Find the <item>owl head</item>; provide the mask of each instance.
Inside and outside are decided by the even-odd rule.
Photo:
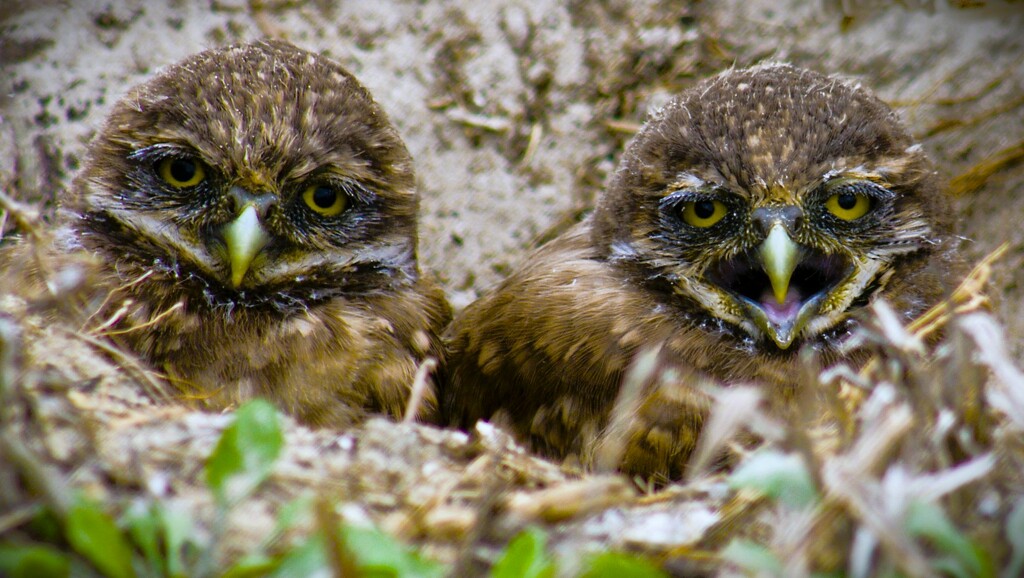
[[[75,183],[71,206],[82,243],[124,266],[142,267],[174,279],[195,305],[284,309],[349,292],[370,292],[415,280],[417,198],[411,156],[384,112],[354,77],[333,61],[283,42],[263,41],[206,50],[170,67],[129,92],[114,107],[90,151],[86,165]]]
[[[593,241],[605,257],[654,291],[663,294],[678,317],[776,353],[796,350],[795,343],[827,346],[848,335],[856,312],[880,294],[890,298],[908,318],[921,312],[943,289],[932,256],[949,250],[950,216],[932,166],[887,105],[858,85],[783,64],[770,64],[743,70],[730,70],[694,86],[654,114],[632,141],[594,215]]]

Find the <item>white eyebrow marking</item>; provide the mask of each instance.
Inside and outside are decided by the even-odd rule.
[[[703,179],[691,173],[684,171],[677,173],[675,181],[672,184],[672,189],[677,190],[687,188],[699,188],[706,185],[706,181]]]

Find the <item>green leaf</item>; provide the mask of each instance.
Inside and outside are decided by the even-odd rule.
[[[606,552],[593,557],[588,562],[580,576],[582,578],[617,578],[621,577],[638,578],[667,578],[666,574],[651,562],[645,559],[624,553]]]
[[[736,489],[753,489],[772,499],[792,507],[806,507],[818,501],[818,493],[803,461],[797,454],[787,454],[771,451],[761,451],[752,456],[737,468],[730,478],[730,486]]]
[[[195,544],[195,539],[191,519],[184,511],[170,511],[160,502],[155,501],[148,504],[136,503],[124,515],[124,523],[133,541],[143,553],[146,563],[146,567],[153,574],[164,576],[184,576],[188,574],[182,554],[187,544]]]
[[[312,512],[313,496],[309,495],[302,495],[290,501],[280,508],[277,517],[274,529],[267,535],[258,547],[259,551],[263,551],[270,547],[283,534],[291,528],[302,519],[310,517]]]
[[[185,510],[169,510],[161,504],[157,504],[156,509],[164,538],[166,552],[167,574],[174,577],[187,576],[186,565],[183,554],[187,544],[195,542],[194,531],[191,519]]]
[[[738,538],[732,540],[720,553],[721,559],[731,563],[750,573],[765,572],[778,575],[782,573],[782,564],[776,555],[765,547],[752,541]]]
[[[974,577],[987,578],[994,576],[994,570],[988,557],[956,528],[948,519],[943,509],[937,504],[916,500],[909,505],[905,522],[906,529],[909,534],[929,540],[939,553],[948,554],[947,558],[938,559],[933,562],[935,568],[945,573],[964,578]]]
[[[164,574],[166,565],[160,551],[160,537],[162,526],[156,504],[145,504],[141,502],[135,502],[126,513],[123,520],[133,541],[143,553],[148,569],[155,574]]]
[[[43,576],[55,578],[62,578],[70,575],[70,562],[66,554],[48,545],[26,545],[0,544],[0,576],[12,578],[33,578]]]
[[[433,562],[422,559],[387,535],[375,529],[351,527],[343,527],[340,532],[344,547],[350,552],[360,568],[369,576],[412,578],[440,578],[444,573],[442,567]]]
[[[332,574],[328,564],[322,535],[318,534],[312,536],[304,543],[291,550],[285,555],[277,569],[271,574],[269,578],[290,578],[298,576],[305,578],[331,578]]]
[[[104,512],[98,504],[79,499],[74,503],[69,512],[66,523],[66,536],[73,548],[87,559],[102,573],[111,578],[127,578],[135,576],[132,564],[132,551],[126,539],[111,517]]]
[[[502,555],[494,565],[491,571],[492,578],[548,578],[555,575],[555,566],[545,552],[546,542],[546,534],[538,528],[527,528],[510,541]]]
[[[267,478],[283,446],[283,435],[280,428],[278,412],[269,402],[261,399],[254,399],[235,411],[235,420],[226,428],[206,464],[206,482],[222,505],[233,503],[247,496]]]
[[[262,554],[254,554],[245,556],[230,567],[220,578],[240,578],[261,577],[266,576],[279,567],[281,561],[270,558]]]
[[[57,543],[63,541],[64,533],[63,522],[57,517],[51,509],[40,507],[36,511],[27,525],[26,530],[40,542],[49,543]]]
[[[1007,565],[1002,574],[1005,577],[1024,576],[1024,499],[1018,499],[1013,508],[1007,517],[1005,527],[1005,533],[1012,546],[1012,555]]]

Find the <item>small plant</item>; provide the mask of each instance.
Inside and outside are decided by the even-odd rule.
[[[934,553],[929,559],[930,571],[938,575],[959,578],[995,578],[996,574],[988,555],[976,544],[966,537],[949,519],[945,511],[937,502],[913,498],[902,512],[903,528],[907,536],[929,546]],[[794,510],[816,508],[822,512],[824,501],[802,459],[797,454],[786,454],[766,449],[751,457],[730,476],[730,486],[738,490],[749,490],[761,494],[783,509]],[[734,538],[720,553],[720,558],[751,574],[782,576],[786,574],[782,556],[770,547],[745,538]],[[1024,512],[1017,515],[1024,520]]]
[[[547,536],[541,529],[531,527],[523,531],[510,541],[491,570],[491,578],[549,578],[558,575],[558,566],[547,550]],[[666,576],[658,567],[646,559],[619,552],[605,552],[588,557],[578,575],[581,578],[662,578]]]
[[[67,548],[49,544],[0,544],[0,575],[15,578],[89,576],[97,574],[111,578],[198,577],[248,578],[258,576],[290,577],[337,574],[337,552],[357,575],[404,578],[440,578],[444,574],[442,566],[422,558],[376,529],[322,524],[307,537],[276,555],[266,553],[271,543],[313,509],[313,500],[307,497],[298,498],[281,509],[275,528],[258,546],[224,571],[215,567],[214,556],[231,509],[251,495],[268,479],[284,445],[278,411],[264,400],[253,400],[236,410],[233,423],[226,427],[205,464],[205,480],[217,506],[211,540],[203,542],[190,518],[157,500],[132,503],[117,521],[103,504],[80,496],[74,500],[54,542],[66,541]],[[40,512],[41,520],[49,519],[48,512]]]

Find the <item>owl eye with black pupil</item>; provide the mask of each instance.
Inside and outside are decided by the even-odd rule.
[[[681,208],[681,216],[683,221],[690,226],[698,228],[708,228],[720,222],[729,212],[728,208],[722,201],[707,199],[684,202]]]
[[[336,189],[326,185],[314,185],[305,189],[303,193],[303,200],[307,206],[315,212],[323,216],[335,216],[341,213],[345,208],[347,204],[345,196],[337,191]]]
[[[157,163],[156,168],[158,174],[163,181],[176,188],[185,188],[194,186],[205,180],[205,170],[200,162],[187,157],[176,157],[163,159]]]
[[[872,199],[866,194],[848,191],[844,191],[832,195],[825,200],[825,208],[835,217],[844,221],[853,221],[859,219],[868,213],[872,208]]]

